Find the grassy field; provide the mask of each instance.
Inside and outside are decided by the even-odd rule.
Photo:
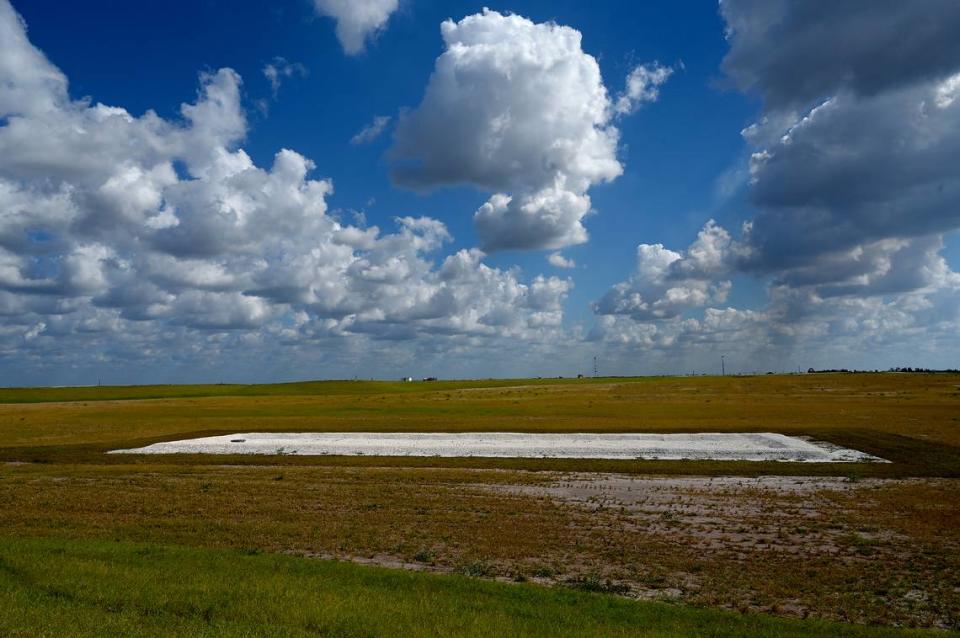
[[[46,460],[60,462],[112,462],[102,456],[104,451],[185,437],[247,431],[552,431],[561,432],[768,431],[810,435],[893,460],[891,465],[863,465],[853,468],[788,464],[702,464],[676,463],[499,461],[495,466],[537,469],[580,469],[653,472],[816,473],[854,472],[888,476],[960,476],[960,375],[856,374],[787,376],[444,382],[322,382],[251,386],[163,386],[108,388],[0,389],[0,460]],[[387,462],[402,465],[491,466],[486,461],[394,459]],[[340,459],[340,463],[368,464],[368,459]],[[303,459],[287,459],[284,463],[303,463]]]
[[[543,386],[573,383],[603,383],[605,379],[549,379],[529,380],[489,379],[427,382],[367,381],[346,380],[334,381],[312,381],[269,384],[218,384],[64,387],[20,388],[0,388],[0,403],[45,403],[63,401],[134,400],[160,398],[307,396],[360,395],[393,394],[485,388],[506,388],[527,386],[532,383]],[[639,379],[624,379],[631,382]]]
[[[256,386],[0,389],[0,635],[103,635],[159,635],[171,625],[182,635],[481,635],[901,635],[861,624],[960,629],[960,375],[853,374],[744,377],[436,382],[323,382]],[[886,457],[890,464],[844,464],[259,457],[135,457],[103,454],[112,449],[196,435],[257,430],[612,431],[773,431],[814,436]],[[677,482],[669,477],[690,474],[710,476],[823,476],[798,493],[789,477],[771,489],[752,483]],[[583,470],[637,477],[617,494],[604,474],[574,475]],[[674,601],[669,604],[626,600],[612,595]],[[431,573],[382,570],[373,564]],[[521,585],[494,583],[490,579],[528,581]],[[860,624],[823,625],[817,619]]]
[[[654,603],[638,604],[607,596],[531,586],[483,582],[458,576],[436,576],[283,556],[124,543],[5,540],[0,541],[0,633],[6,636],[364,636],[628,636],[655,637],[706,636],[738,638],[848,636],[852,637],[927,636],[927,632],[889,630],[749,616]]]

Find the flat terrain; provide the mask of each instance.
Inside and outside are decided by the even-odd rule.
[[[403,383],[343,382],[274,385],[0,390],[0,614],[0,635],[96,635],[102,626],[157,636],[165,626],[182,626],[184,635],[422,635],[503,633],[517,635],[909,635],[905,627],[960,629],[960,375],[851,374],[742,377]],[[191,437],[255,431],[775,432],[806,435],[890,459],[891,464],[806,463],[175,455],[147,456],[105,455],[105,451]],[[186,588],[183,573],[197,574]]]

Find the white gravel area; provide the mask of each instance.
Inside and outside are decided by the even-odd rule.
[[[861,452],[803,438],[773,433],[574,434],[558,433],[341,433],[319,432],[315,433],[242,433],[158,443],[137,449],[116,450],[110,453],[137,454],[220,454],[456,457],[603,459],[723,460],[813,462],[846,462],[883,461],[878,458]]]

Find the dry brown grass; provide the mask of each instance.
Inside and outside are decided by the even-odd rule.
[[[955,627],[960,623],[960,505],[954,501],[955,480],[836,482],[805,492],[745,486],[663,485],[664,479],[633,479],[633,498],[603,492],[602,482],[573,498],[560,498],[548,488],[572,484],[569,476],[540,473],[450,469],[193,466],[58,466],[5,464],[0,471],[0,535],[102,538],[276,551],[512,579],[526,579],[739,610],[885,624]]]
[[[116,462],[102,455],[110,449],[192,436],[243,431],[550,431],[605,432],[628,431],[775,431],[791,434],[807,434],[893,460],[893,465],[845,467],[785,464],[581,462],[393,459],[390,464],[682,473],[855,473],[885,476],[960,476],[960,375],[847,374],[704,378],[655,378],[632,380],[526,382],[522,385],[490,386],[489,382],[440,384],[340,383],[310,385],[315,395],[296,385],[297,394],[281,394],[285,386],[263,386],[272,392],[261,396],[218,396],[156,399],[90,400],[44,403],[0,403],[0,460],[44,460],[52,462]],[[287,460],[280,462],[369,465],[368,459]],[[0,395],[14,401],[17,391],[7,390]],[[68,390],[58,390],[52,397],[72,396]],[[194,458],[162,461],[197,463]],[[43,398],[43,391],[33,391],[32,400]],[[99,389],[86,388],[85,397]]]
[[[847,374],[740,377],[662,378],[623,381],[550,383],[538,386],[536,381],[513,387],[470,387],[417,384],[415,390],[392,392],[390,384],[338,384],[336,393],[307,395],[224,396],[112,401],[81,401],[25,404],[0,402],[0,446],[85,444],[171,437],[198,431],[261,429],[272,430],[404,430],[481,431],[488,430],[619,431],[710,430],[720,431],[864,429],[880,433],[902,435],[960,446],[960,375]]]
[[[143,399],[143,390],[123,390],[124,400],[102,400],[111,390],[32,392],[28,400],[81,397],[80,401],[0,404],[0,535],[115,539],[277,551],[564,584],[640,596],[674,598],[700,605],[878,623],[957,627],[960,622],[960,508],[955,477],[960,477],[960,376],[856,374],[495,384],[308,384],[295,387],[244,388],[245,396],[218,396]],[[894,463],[838,465],[767,463],[265,457],[121,457],[104,455],[105,450],[194,435],[253,430],[775,431],[811,435],[889,458]],[[670,475],[838,475],[852,480],[805,493],[754,488],[670,487],[663,477],[637,499],[589,488],[585,499],[549,491],[574,480],[556,473],[571,470]],[[944,477],[880,482],[868,477]],[[0,400],[16,401],[18,391],[3,391]]]

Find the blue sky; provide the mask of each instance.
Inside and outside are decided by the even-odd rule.
[[[29,39],[0,45],[0,77],[23,89],[23,103],[0,104],[1,186],[8,186],[6,261],[0,379],[7,383],[77,383],[96,375],[137,381],[372,376],[438,371],[451,376],[577,373],[599,354],[611,373],[672,373],[711,368],[723,352],[737,371],[851,366],[949,365],[956,357],[958,261],[956,173],[936,160],[958,146],[957,109],[950,98],[960,61],[948,35],[955,11],[946,0],[914,11],[883,2],[885,21],[842,9],[812,17],[783,3],[561,2],[438,2],[394,0],[257,2],[73,3],[16,0],[0,19]],[[237,178],[218,184],[197,157],[213,148],[249,156],[248,174],[267,178],[278,150],[288,148],[315,164],[304,180],[331,180],[333,191],[312,202],[324,210],[322,225],[261,214],[280,234],[259,243],[246,236],[219,250],[199,247],[237,230],[203,226],[214,202],[234,201]],[[97,152],[142,172],[170,166],[177,178],[138,176],[157,198],[110,205],[96,199],[121,169],[78,175],[62,166],[85,161],[83,147],[52,136],[40,161],[15,143],[13,120],[48,131],[94,113],[97,103],[126,109],[131,135],[153,150],[122,154],[104,124]],[[317,262],[295,273],[288,263],[340,231],[332,225],[380,229],[381,244],[356,244],[338,273],[366,266],[404,271],[404,295],[423,296],[423,306],[397,304],[399,291],[343,279],[334,294]],[[939,143],[906,150],[900,159],[917,169],[885,177],[880,151],[863,140],[891,134],[892,121],[908,119],[910,104],[938,104],[923,133]],[[523,167],[513,178],[490,178],[491,167],[450,146],[505,114],[513,116],[511,137],[531,141],[493,158]],[[551,130],[522,84],[542,82],[577,113],[576,96],[601,91],[607,104],[594,121]],[[614,148],[580,150],[608,168],[586,167],[550,154],[569,131],[615,133]],[[447,230],[410,230],[427,243],[410,255],[389,253],[397,217],[430,218]],[[834,59],[817,57],[837,41],[811,42],[811,20],[862,31],[862,48],[840,47]],[[220,70],[232,69],[240,92],[213,116],[231,124],[194,121],[181,110],[182,103],[214,103],[207,85],[229,92],[234,81]],[[554,188],[567,195],[564,228],[538,237],[551,206],[517,209]],[[597,63],[602,81],[551,74],[552,47],[575,30],[583,39],[559,60],[587,73]],[[654,98],[636,98],[615,114],[632,72],[665,70]],[[352,52],[338,32],[366,4],[382,22],[361,33],[362,50]],[[895,43],[895,29],[931,29],[921,17],[940,10],[943,26],[926,33],[928,54]],[[192,140],[158,158],[154,146],[173,129],[152,132],[144,114],[151,111]],[[458,280],[443,274],[444,260],[478,247],[487,249]],[[440,32],[448,18],[474,57],[454,58]],[[383,133],[364,145],[350,140],[377,116],[391,117]],[[71,198],[69,217],[53,219],[38,213],[57,194]],[[910,72],[867,69],[873,47]],[[70,84],[67,95],[31,82],[53,72]],[[424,164],[413,177],[398,176],[398,151]],[[431,81],[442,60],[453,61],[457,85]],[[50,92],[57,111],[34,112],[26,105]],[[513,199],[498,213],[479,213],[499,192]],[[494,47],[471,42],[473,27],[495,33]],[[522,41],[546,62],[524,67]],[[458,164],[453,177],[429,169],[430,162]],[[577,265],[560,269],[546,258],[556,252]],[[297,280],[298,291],[276,292],[283,278]],[[268,64],[281,71],[276,88],[263,71]],[[31,67],[18,61],[31,50],[42,56]],[[850,177],[839,187],[818,171]],[[191,283],[182,272],[204,272],[204,281]],[[185,196],[188,182],[211,193]],[[470,289],[481,272],[488,288]],[[291,363],[263,367],[263,357]]]
[[[727,50],[721,17],[713,4],[609,2],[601,10],[584,2],[403,2],[387,28],[360,56],[345,56],[336,38],[332,20],[317,16],[308,2],[289,2],[269,7],[260,2],[235,2],[225,12],[223,3],[208,1],[176,5],[139,5],[102,1],[82,5],[38,0],[16,6],[30,26],[30,38],[71,80],[71,94],[125,107],[136,115],[152,108],[164,117],[176,117],[180,104],[196,94],[196,73],[202,69],[233,68],[244,78],[244,98],[252,123],[245,147],[259,165],[268,164],[279,146],[294,149],[317,162],[316,174],[333,179],[336,191],[329,204],[336,209],[364,211],[370,223],[385,225],[396,215],[425,215],[440,219],[451,229],[457,248],[477,245],[471,219],[473,211],[487,198],[470,186],[443,188],[426,195],[391,186],[383,155],[390,144],[389,134],[362,148],[350,144],[350,138],[376,115],[395,115],[399,109],[417,106],[442,45],[439,26],[444,19],[459,19],[488,8],[575,27],[583,33],[585,51],[598,59],[607,87],[617,92],[633,65],[654,60],[683,67],[663,90],[663,99],[621,123],[624,175],[594,190],[595,215],[587,222],[592,241],[568,252],[583,268],[569,299],[566,321],[593,323],[589,304],[622,278],[639,242],[686,245],[709,217],[736,225],[744,218],[737,199],[718,198],[716,180],[747,157],[740,131],[757,111],[756,101],[724,85],[719,65]],[[278,56],[305,66],[309,75],[285,80],[275,100],[261,68]],[[543,254],[512,251],[491,256],[488,262],[505,268],[516,264],[533,274],[544,270]],[[269,99],[269,113],[259,113],[254,102]],[[743,299],[754,303],[756,289]]]

